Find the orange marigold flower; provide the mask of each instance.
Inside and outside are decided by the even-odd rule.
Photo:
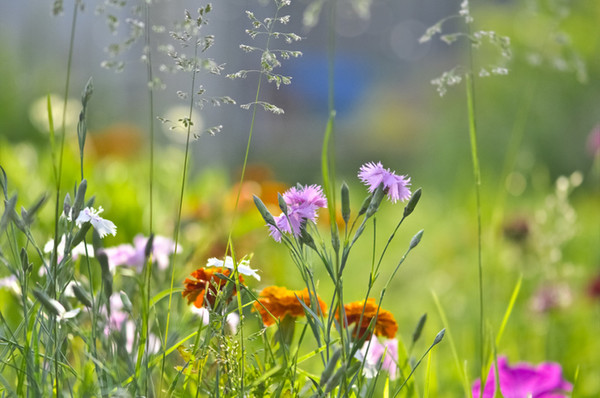
[[[378,336],[384,336],[391,339],[395,337],[398,327],[398,326],[391,312],[380,308],[378,314],[377,311],[378,306],[373,298],[369,298],[366,302],[364,301],[353,302],[345,305],[344,308],[348,325],[354,324],[358,324],[362,316],[362,321],[355,333],[355,337],[359,336],[360,338],[366,332],[371,321],[377,315],[374,332]],[[335,316],[339,320],[339,314]]]
[[[200,308],[203,306],[205,298],[212,308],[214,306],[217,294],[226,284],[228,280],[220,278],[216,275],[217,273],[229,276],[232,270],[222,267],[211,267],[209,268],[200,268],[194,271],[190,276],[195,279],[187,278],[185,279],[184,284],[185,289],[182,293],[183,297],[187,298],[189,304],[193,303],[195,307]],[[240,274],[239,279],[240,283],[243,283],[243,279]],[[235,287],[234,288],[233,294],[236,294]]]
[[[294,317],[304,316],[305,314],[303,307],[299,299],[303,301],[305,305],[310,308],[311,304],[308,289],[297,291],[289,290],[285,287],[271,286],[262,290],[259,295],[257,302],[254,303],[254,309],[260,313],[264,326],[269,326],[275,323],[274,317],[280,319],[289,314]],[[317,296],[317,301],[322,313],[326,313],[326,304]]]

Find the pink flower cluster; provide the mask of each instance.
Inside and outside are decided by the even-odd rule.
[[[319,185],[292,187],[282,195],[287,207],[287,214],[281,213],[275,220],[277,227],[270,225],[270,234],[278,243],[282,240],[281,232],[292,234],[299,236],[303,227],[307,220],[316,222],[318,208],[327,208],[327,201]]]
[[[271,237],[279,243],[282,238],[282,232],[299,236],[307,221],[316,222],[318,208],[327,208],[327,200],[319,185],[292,187],[282,195],[287,208],[287,214],[282,213],[274,219],[276,225],[269,225]],[[398,175],[382,166],[381,162],[376,163],[370,162],[361,166],[358,176],[368,187],[369,192],[374,192],[381,184],[389,200],[393,202],[408,200],[411,196],[410,187],[410,177]]]

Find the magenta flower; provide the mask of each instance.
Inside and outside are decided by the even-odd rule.
[[[270,234],[277,242],[281,241],[281,231],[299,236],[301,231],[302,225],[308,220],[316,222],[318,208],[327,208],[327,201],[320,186],[316,185],[312,185],[297,188],[295,187],[291,188],[282,195],[287,206],[287,216],[283,213],[275,219],[277,227],[270,225]]]
[[[566,392],[571,391],[573,386],[570,383],[563,379],[561,366],[555,363],[547,362],[541,364],[536,367],[526,363],[520,363],[512,367],[509,366],[506,357],[498,357],[498,370],[500,390],[504,398],[567,398]],[[487,379],[482,396],[484,398],[493,398],[495,393],[496,386],[494,366],[491,368]],[[481,384],[480,380],[476,380],[472,388],[473,397],[480,397]]]
[[[402,175],[400,177],[388,169],[384,169],[381,162],[376,163],[370,162],[361,166],[358,176],[364,184],[368,186],[369,192],[374,192],[379,185],[383,184],[384,191],[387,193],[388,199],[394,203],[399,200],[404,201],[410,198],[411,194],[409,187],[410,185],[410,178]]]

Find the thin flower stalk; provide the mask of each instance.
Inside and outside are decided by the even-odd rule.
[[[182,174],[178,208],[174,233],[175,248],[178,245],[185,188],[187,177],[188,160],[190,151],[191,125],[188,123],[187,127]],[[191,83],[192,93],[189,107],[188,120],[192,120],[194,97],[193,93],[195,87],[197,71],[197,61],[199,44],[197,42],[194,48],[194,62]],[[163,347],[166,347],[169,331],[172,302],[172,295],[169,295],[167,314],[167,317],[163,342]],[[171,268],[170,289],[172,292],[174,284],[175,268],[177,255],[177,251],[174,251],[171,259]],[[164,371],[166,356],[163,350],[161,366],[161,383],[164,376]]]
[[[483,279],[482,240],[481,198],[481,174],[479,160],[477,141],[477,132],[475,116],[474,93],[474,85],[471,73],[466,73],[466,79],[467,101],[469,124],[469,132],[473,170],[475,183],[477,230],[477,262],[478,276],[479,298],[479,362],[481,373],[481,379],[485,379],[484,368],[484,333],[484,302]],[[471,47],[469,45],[469,53],[471,65],[471,70],[473,70],[473,61]]]
[[[153,218],[154,208],[153,204],[154,198],[153,191],[154,173],[155,133],[154,98],[154,88],[152,84],[154,80],[153,76],[152,51],[150,43],[150,2],[145,2],[144,8],[145,16],[145,30],[144,34],[145,44],[146,70],[148,89],[148,111],[150,138],[149,157],[148,169],[149,171],[149,236],[153,241]],[[145,262],[144,273],[144,280],[142,296],[142,321],[141,342],[146,341],[149,331],[149,310],[148,301],[150,296],[153,266],[153,258],[152,253]],[[145,382],[143,388],[144,395],[148,392],[149,369],[148,364],[148,353],[143,344],[139,344],[146,353],[144,362]],[[140,372],[140,354],[138,351],[138,360],[136,364],[136,373]]]

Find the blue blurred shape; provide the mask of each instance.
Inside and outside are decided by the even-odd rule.
[[[328,110],[329,74],[329,60],[326,53],[304,53],[302,57],[293,60],[286,65],[286,73],[292,76],[292,90],[302,101],[311,112],[327,115]],[[356,105],[365,94],[374,72],[366,60],[349,53],[341,53],[335,55],[334,68],[335,111],[338,117],[343,117],[351,113]]]

